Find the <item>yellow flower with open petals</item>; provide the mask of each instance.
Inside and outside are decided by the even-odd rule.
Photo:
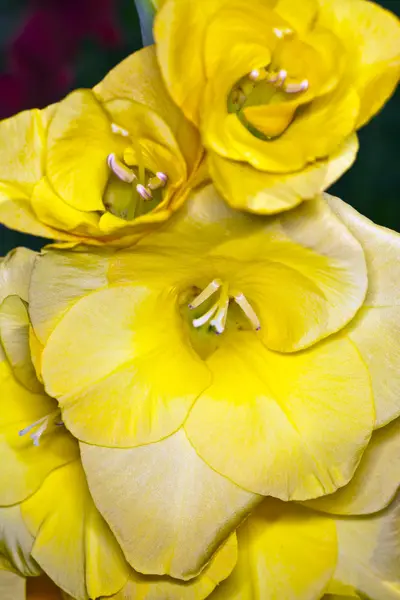
[[[164,599],[168,593],[178,600],[184,594],[199,600],[208,596],[219,582],[231,573],[236,563],[237,547],[234,529],[255,503],[255,496],[239,489],[204,465],[198,465],[193,457],[190,466],[197,477],[197,493],[203,485],[205,492],[197,498],[202,512],[202,500],[209,501],[208,510],[225,517],[224,539],[216,543],[212,538],[214,523],[210,522],[211,549],[208,564],[201,563],[195,581],[153,580],[133,570],[93,500],[80,459],[78,442],[64,426],[57,401],[46,394],[40,379],[42,347],[31,327],[27,311],[29,282],[34,265],[35,252],[18,248],[0,262],[0,450],[2,459],[0,473],[0,600],[62,600],[91,600],[114,595],[129,586],[129,600],[140,597],[144,600]],[[45,580],[26,586],[21,577],[38,577],[43,571],[60,587],[60,592],[53,586],[47,586]],[[127,526],[125,532],[136,546],[141,540]],[[142,553],[146,552],[145,544],[141,544]],[[229,497],[233,503],[224,505]],[[158,524],[154,514],[154,528]]]
[[[116,537],[132,567],[140,572],[189,579],[196,576],[228,533],[267,495],[286,500],[304,501],[331,494],[351,480],[375,428],[385,425],[400,415],[400,349],[398,332],[400,297],[394,284],[400,249],[400,236],[372,225],[339,200],[329,197],[314,199],[289,212],[264,219],[229,209],[211,185],[193,194],[184,207],[162,226],[129,249],[49,250],[37,260],[31,283],[30,316],[36,336],[42,345],[41,371],[47,392],[58,400],[65,425],[79,441],[82,460],[94,501]]]
[[[289,209],[329,187],[354,161],[357,149],[356,130],[368,121],[382,106],[394,89],[400,75],[400,29],[398,19],[374,3],[363,0],[231,0],[164,0],[155,21],[155,35],[158,57],[163,75],[171,95],[187,116],[200,128],[204,144],[207,148],[210,173],[218,190],[233,207],[264,214],[270,214]]]
[[[12,228],[47,237],[74,242],[84,240],[88,243],[129,243],[153,225],[162,222],[184,201],[202,157],[198,134],[171,100],[162,81],[153,48],[146,48],[130,56],[107,75],[103,81],[92,90],[77,90],[55,105],[43,110],[26,111],[0,123],[0,222]]]

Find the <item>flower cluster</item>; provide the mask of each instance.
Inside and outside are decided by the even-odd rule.
[[[400,585],[400,234],[376,225],[324,190],[352,164],[357,151],[356,129],[370,119],[393,91],[400,72],[400,27],[395,17],[367,0],[203,0],[165,0],[157,3],[154,44],[127,58],[92,90],[77,90],[56,105],[24,112],[0,123],[0,221],[10,227],[55,240],[40,253],[18,247],[0,261],[0,600],[291,600],[346,599],[399,600]]]

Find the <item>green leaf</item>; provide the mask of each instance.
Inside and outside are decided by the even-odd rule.
[[[139,18],[142,38],[143,46],[147,46],[154,43],[153,32],[153,23],[156,10],[152,0],[135,0],[137,10]]]

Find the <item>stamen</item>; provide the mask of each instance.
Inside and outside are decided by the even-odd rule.
[[[255,330],[257,331],[261,329],[261,325],[259,320],[254,310],[250,304],[247,300],[243,293],[240,292],[234,296],[234,300],[240,307],[246,316],[249,320]]]
[[[215,279],[193,300],[189,306],[190,309],[194,309],[201,305],[204,302],[210,298],[222,285],[222,281],[218,279]]]
[[[286,79],[288,74],[286,70],[282,69],[278,72],[278,73],[275,85],[277,86],[275,87],[282,87],[285,82]]]
[[[210,310],[205,313],[205,314],[198,318],[193,320],[192,323],[195,328],[198,328],[206,324],[214,315],[217,312],[219,304],[217,303],[212,306]]]
[[[278,28],[273,28],[273,31],[276,36],[280,39],[284,38],[284,37],[292,34],[294,32],[289,28],[280,29]]]
[[[259,79],[260,75],[260,71],[257,69],[253,69],[249,74],[249,78],[253,81],[257,81]]]
[[[309,86],[309,82],[306,78],[305,80],[298,84],[294,83],[289,83],[285,84],[284,89],[285,92],[290,93],[297,93],[302,92],[307,90]]]
[[[58,426],[63,425],[63,421],[59,420],[60,410],[58,409],[53,412],[39,419],[31,424],[25,428],[19,431],[19,436],[23,436],[32,431],[32,430],[36,430],[28,436],[32,439],[34,446],[39,446],[40,442],[40,438],[47,429],[52,421],[54,425]]]
[[[116,134],[122,135],[124,137],[129,137],[129,132],[125,129],[114,123],[112,123],[111,126],[112,132]]]
[[[136,185],[136,189],[140,196],[145,200],[151,200],[153,196],[150,190],[141,184]]]
[[[131,169],[130,169],[117,157],[115,153],[110,153],[107,158],[107,163],[109,167],[119,179],[127,183],[132,183],[136,178],[136,176]]]
[[[165,173],[161,172],[157,172],[155,177],[150,179],[150,180],[148,184],[148,188],[151,190],[156,190],[166,185],[168,181],[168,177]]]

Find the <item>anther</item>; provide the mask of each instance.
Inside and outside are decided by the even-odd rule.
[[[154,177],[150,180],[148,184],[148,188],[151,190],[156,190],[166,185],[168,181],[168,177],[165,173],[161,172],[157,172],[155,177]]]
[[[53,420],[54,424],[58,426],[63,425],[62,421],[58,420],[61,411],[57,410],[34,422],[25,428],[19,431],[19,436],[23,436],[29,433],[34,446],[39,446],[41,437],[49,426],[51,421]],[[30,433],[33,429],[34,433]]]
[[[111,126],[112,132],[116,134],[122,135],[124,137],[129,137],[129,132],[125,129],[114,123],[112,123]]]
[[[107,158],[107,163],[109,167],[119,179],[127,183],[132,183],[136,178],[136,176],[131,169],[130,169],[117,157],[115,153],[110,153]]]
[[[290,28],[286,28],[282,29],[278,28],[273,28],[273,31],[277,38],[278,37],[280,39],[284,38],[284,37],[292,34],[293,32]]]
[[[194,309],[201,305],[201,304],[207,300],[221,287],[222,283],[220,279],[215,279],[189,304],[189,309]]]
[[[297,93],[302,92],[307,90],[309,86],[309,83],[306,79],[304,80],[298,84],[294,83],[289,83],[285,84],[284,89],[285,92],[290,93]]]
[[[150,190],[141,184],[136,185],[136,189],[140,196],[145,200],[151,200],[153,196]]]
[[[258,80],[260,76],[260,71],[257,69],[255,69],[251,71],[248,76],[250,80],[255,81],[257,81]]]
[[[284,84],[288,74],[286,70],[283,69],[278,72],[278,73],[275,85],[277,87],[282,87]]]
[[[261,329],[261,325],[259,320],[254,310],[246,298],[243,293],[240,292],[233,297],[235,301],[240,307],[250,322],[253,328],[257,331]]]

